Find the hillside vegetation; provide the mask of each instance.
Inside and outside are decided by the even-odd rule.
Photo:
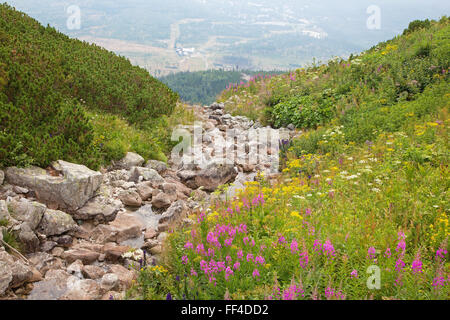
[[[449,121],[450,91],[449,78],[450,32],[449,19],[445,17],[438,21],[414,21],[403,34],[346,61],[338,60],[269,79],[258,78],[244,85],[231,88],[221,95],[229,111],[262,119],[276,126],[292,124],[304,131],[297,139],[280,143],[284,169],[277,184],[271,185],[263,177],[247,185],[236,198],[214,204],[207,210],[192,214],[194,225],[170,234],[162,266],[143,268],[137,285],[129,294],[133,297],[147,299],[266,299],[384,299],[450,299],[449,235]]]
[[[163,152],[166,147],[164,129],[167,125],[166,116],[172,113],[178,100],[178,95],[150,75],[143,69],[131,65],[129,61],[97,46],[72,39],[50,27],[44,27],[35,20],[3,3],[0,7],[0,166],[22,165],[33,164],[45,166],[57,158],[97,167],[123,155],[129,149],[145,149],[143,156],[164,158]],[[110,135],[114,130],[119,137],[115,144],[105,138],[106,134]],[[109,128],[103,133],[98,125],[102,118]],[[134,135],[136,143],[131,142],[124,136]],[[114,120],[117,126],[111,125],[111,116]],[[144,148],[138,146],[145,144]]]

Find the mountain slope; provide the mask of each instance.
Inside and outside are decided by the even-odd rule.
[[[93,113],[116,115],[131,124],[137,124],[141,128],[172,112],[179,96],[150,75],[143,69],[131,65],[129,61],[99,47],[71,39],[52,28],[41,26],[37,21],[10,7],[6,4],[1,4],[0,10],[0,166],[23,164],[36,164],[44,166],[53,160],[60,158],[93,166],[97,166],[112,157],[111,150],[105,150],[104,145],[94,145],[94,130],[85,111]]]

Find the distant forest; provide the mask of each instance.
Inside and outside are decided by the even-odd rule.
[[[199,104],[208,105],[213,103],[221,92],[231,83],[240,83],[241,81],[245,82],[245,77],[259,74],[264,75],[276,75],[284,73],[286,71],[247,71],[249,70],[237,71],[209,70],[208,71],[190,72],[182,72],[173,74],[160,78],[161,81],[169,86],[173,90],[178,93],[182,101],[193,104]]]

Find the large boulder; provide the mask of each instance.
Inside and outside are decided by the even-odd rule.
[[[37,229],[38,232],[47,236],[60,235],[65,233],[74,229],[77,225],[71,216],[61,211],[55,210],[47,209],[43,216],[41,221]]]
[[[81,248],[78,248],[70,250],[64,252],[62,256],[68,263],[72,263],[78,260],[80,260],[84,265],[88,265],[93,263],[99,258],[100,254],[97,252],[86,249]]]
[[[30,226],[27,222],[25,222],[20,226],[20,230],[18,232],[18,237],[20,241],[22,244],[23,248],[26,253],[33,253],[38,251],[40,244],[40,242],[38,238]]]
[[[198,172],[194,179],[195,183],[198,187],[203,186],[205,191],[214,191],[219,186],[233,181],[236,177],[238,173],[236,171],[233,164],[225,159],[216,159],[209,164],[208,164],[206,168]]]
[[[95,192],[101,184],[103,178],[100,172],[93,171],[82,165],[74,164],[59,160],[52,165],[55,170],[50,173],[43,169],[36,167],[23,168],[11,167],[6,170],[6,179],[10,184],[28,188],[34,191],[39,201],[52,205],[56,205],[61,209],[76,210],[84,206],[88,200],[92,198]]]
[[[144,161],[145,161],[143,157],[138,154],[132,152],[128,152],[124,158],[118,161],[114,161],[113,164],[113,168],[117,170],[124,169],[128,170],[132,168],[132,167],[139,166],[143,165]]]

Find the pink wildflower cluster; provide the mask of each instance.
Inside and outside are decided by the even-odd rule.
[[[346,296],[341,290],[334,289],[329,286],[325,290],[325,295],[328,300],[345,300]]]

